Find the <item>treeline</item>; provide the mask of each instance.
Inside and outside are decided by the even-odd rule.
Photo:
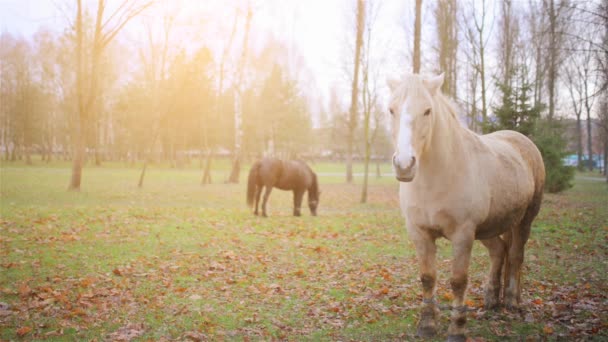
[[[219,92],[218,85],[217,64],[208,48],[203,47],[193,52],[181,51],[167,62],[164,73],[146,56],[139,56],[146,62],[137,67],[125,62],[124,46],[116,42],[102,56],[100,63],[100,88],[92,111],[88,113],[84,133],[87,155],[90,161],[99,164],[106,160],[135,162],[150,158],[156,161],[167,161],[177,166],[193,156],[212,154],[226,156],[233,154],[235,146],[235,88],[226,86]],[[2,66],[0,98],[0,143],[3,160],[25,159],[30,163],[32,154],[42,155],[42,160],[49,161],[53,158],[72,159],[76,125],[77,93],[72,31],[59,35],[41,28],[30,40],[5,32],[0,35],[0,62]],[[240,102],[242,109],[242,151],[245,155],[256,156],[266,152],[285,157],[308,156],[340,156],[343,152],[339,120],[320,119],[318,127],[314,128],[309,104],[295,79],[291,78],[283,65],[277,63],[257,70],[255,77],[242,91]],[[389,144],[385,137],[383,155],[389,153]]]
[[[404,5],[407,13],[386,13],[384,2],[359,0],[346,3],[343,11],[347,24],[344,28],[344,53],[334,65],[343,71],[344,79],[331,84],[328,103],[310,94],[311,72],[295,45],[268,36],[254,48],[249,31],[260,10],[249,2],[232,2],[222,7],[223,28],[196,26],[176,13],[177,1],[121,0],[112,11],[104,0],[95,3],[73,0],[67,14],[70,25],[62,32],[43,29],[27,38],[5,32],[0,35],[0,159],[9,160],[24,159],[30,163],[34,152],[44,159],[63,158],[73,160],[71,188],[79,188],[81,167],[85,162],[101,164],[105,159],[143,164],[162,161],[179,167],[194,157],[204,158],[207,171],[213,159],[221,156],[233,159],[230,180],[236,181],[242,159],[268,155],[283,157],[334,158],[346,161],[346,180],[352,181],[352,159],[389,159],[392,151],[383,101],[385,76],[412,70],[424,73],[445,72],[444,92],[457,101],[469,126],[480,133],[505,128],[518,130],[547,144],[556,166],[546,161],[552,172],[558,170],[566,153],[577,153],[580,165],[588,165],[599,147],[608,155],[608,0],[478,1],[438,0]],[[135,45],[121,30],[133,19],[138,19],[144,33]],[[404,35],[388,35],[387,17],[399,15],[400,30],[407,26]],[[576,118],[573,134],[567,133],[559,119]],[[386,69],[399,64],[398,71]]]

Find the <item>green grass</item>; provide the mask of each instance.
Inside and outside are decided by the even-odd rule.
[[[71,340],[116,339],[131,335],[140,340],[174,340],[197,336],[204,339],[375,340],[413,340],[420,292],[415,255],[398,208],[397,185],[392,176],[370,177],[369,204],[359,204],[360,184],[343,184],[344,165],[319,163],[312,166],[320,176],[322,194],[318,217],[310,217],[306,208],[302,218],[291,217],[291,193],[275,190],[270,198],[269,219],[254,217],[244,203],[244,184],[199,185],[201,173],[197,162],[178,170],[161,164],[150,167],[142,190],[136,187],[140,169],[118,163],[85,168],[81,192],[68,192],[69,166],[65,161],[31,166],[3,162],[0,171],[0,340],[31,340],[50,339]],[[531,338],[607,337],[607,290],[608,188],[604,183],[578,180],[573,188],[563,194],[547,195],[528,244],[523,297],[525,311],[520,314],[481,311],[481,285],[488,268],[488,257],[479,243],[475,245],[471,268],[468,296],[476,311],[469,314],[469,336],[492,340]],[[438,261],[440,277],[437,292],[441,301],[448,302],[450,245],[441,240]],[[222,181],[230,166],[225,160],[215,164],[214,181]],[[446,338],[448,312],[442,311],[440,341]],[[241,184],[248,169],[246,165],[241,173]],[[383,173],[388,174],[391,167],[383,165]]]

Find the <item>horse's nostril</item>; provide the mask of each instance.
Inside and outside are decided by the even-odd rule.
[[[407,169],[411,169],[415,164],[416,163],[416,159],[417,158],[413,157],[412,156],[411,161],[408,167],[407,168]]]

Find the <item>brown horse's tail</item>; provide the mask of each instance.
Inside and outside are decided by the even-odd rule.
[[[247,198],[246,198],[248,207],[249,206],[250,208],[253,204],[255,194],[257,185],[257,181],[260,165],[261,165],[259,161],[256,161],[252,166],[250,170],[248,178],[247,193]]]

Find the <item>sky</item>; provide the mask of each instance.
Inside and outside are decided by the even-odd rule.
[[[299,76],[304,78],[301,87],[311,100],[326,103],[332,88],[343,95],[342,102],[347,102],[346,95],[350,86],[347,60],[352,58],[352,47],[354,39],[354,0],[253,0],[254,12],[251,39],[253,48],[261,48],[269,38],[283,42],[291,55],[303,61],[305,72]],[[60,32],[68,25],[74,11],[73,1],[65,0],[0,0],[0,30],[30,38],[41,26]],[[219,55],[226,39],[217,39],[218,36],[225,37],[232,24],[235,6],[246,8],[247,1],[233,0],[229,1],[215,0],[204,1],[190,0],[179,0],[168,3],[186,25],[199,25],[203,28],[182,27],[184,31],[206,30],[212,36],[219,31],[224,31],[214,38],[177,35],[174,40],[201,39]],[[404,51],[403,47],[390,50],[391,40],[404,40],[407,12],[403,1],[387,0],[381,2],[375,21],[374,34],[378,46],[372,52],[385,67],[381,73],[385,75],[390,68]],[[157,18],[162,16],[163,4],[161,0],[160,5],[147,12],[146,16],[129,24],[119,38],[135,44],[145,36],[144,21],[162,25]],[[84,0],[85,5],[95,6],[96,0]],[[108,0],[109,6],[116,5],[118,0]],[[241,25],[245,14],[241,14]],[[236,38],[235,47],[240,41]]]

